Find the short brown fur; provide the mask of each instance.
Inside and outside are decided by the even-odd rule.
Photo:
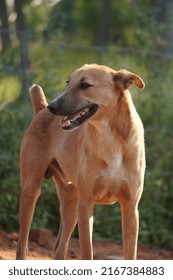
[[[136,111],[128,88],[133,83],[141,90],[145,85],[140,77],[126,70],[113,71],[110,67],[94,65],[85,65],[73,73],[70,78],[65,92],[49,104],[48,110],[47,103],[42,87],[34,85],[30,90],[30,95],[35,115],[22,142],[20,158],[21,174],[20,215],[20,231],[16,259],[25,259],[27,252],[27,241],[36,203],[41,191],[41,184],[44,177],[54,177],[60,202],[60,211],[61,223],[55,247],[55,259],[65,259],[71,234],[78,221],[79,235],[82,259],[93,259],[92,238],[93,212],[95,204],[111,204],[117,201],[120,203],[122,218],[122,228],[125,259],[136,259],[138,231],[138,204],[142,193],[145,167],[144,133],[142,123]],[[72,115],[74,120],[78,111],[93,103],[98,105],[97,110],[91,117],[87,119],[76,129],[67,131],[63,129],[65,118],[57,115]],[[57,114],[52,114],[53,110]]]

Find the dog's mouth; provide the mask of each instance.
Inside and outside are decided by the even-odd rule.
[[[79,126],[85,121],[95,114],[98,108],[98,105],[94,104],[92,104],[72,115],[66,116],[62,119],[61,119],[60,123],[61,127],[65,130],[68,130],[73,129]]]

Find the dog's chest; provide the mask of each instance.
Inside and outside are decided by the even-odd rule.
[[[105,159],[104,159],[106,166],[104,168],[100,169],[99,175],[102,177],[107,176],[105,177],[109,176],[112,177],[112,178],[116,176],[120,169],[122,165],[122,154],[121,150],[118,148],[111,152],[109,156],[105,156]]]
[[[91,176],[94,178],[98,178],[109,177],[113,178],[117,177],[117,173],[119,173],[121,168],[122,168],[123,158],[123,153],[122,149],[121,144],[113,135],[109,127],[104,127],[104,129],[96,130],[94,137],[93,136],[90,142],[85,143],[84,148],[85,159],[84,160],[85,166],[87,170],[87,174],[88,172],[93,175]]]

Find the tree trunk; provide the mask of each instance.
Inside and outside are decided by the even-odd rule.
[[[109,30],[111,11],[111,0],[102,0],[102,7],[99,26],[98,44],[98,45],[104,47],[108,44],[109,36]]]
[[[0,11],[1,27],[0,31],[1,35],[2,48],[2,52],[6,51],[11,45],[10,43],[9,28],[8,19],[8,15],[6,3],[6,0],[0,0]]]
[[[20,43],[20,50],[21,64],[21,68],[22,86],[22,91],[25,92],[28,90],[28,80],[27,76],[28,76],[29,63],[28,44],[28,34],[26,26],[25,19],[23,11],[23,5],[24,1],[22,0],[14,0],[15,8],[16,14],[17,12],[16,25],[16,32],[18,39]]]
[[[153,0],[153,14],[155,21],[155,25],[156,35],[158,38],[159,49],[161,53],[165,56],[166,59],[169,59],[172,53],[173,47],[173,1],[171,0]]]

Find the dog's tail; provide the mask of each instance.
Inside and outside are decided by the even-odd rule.
[[[32,107],[33,105],[34,113],[36,114],[40,111],[47,107],[48,104],[43,90],[39,85],[33,85],[29,90],[29,94],[31,99]]]

